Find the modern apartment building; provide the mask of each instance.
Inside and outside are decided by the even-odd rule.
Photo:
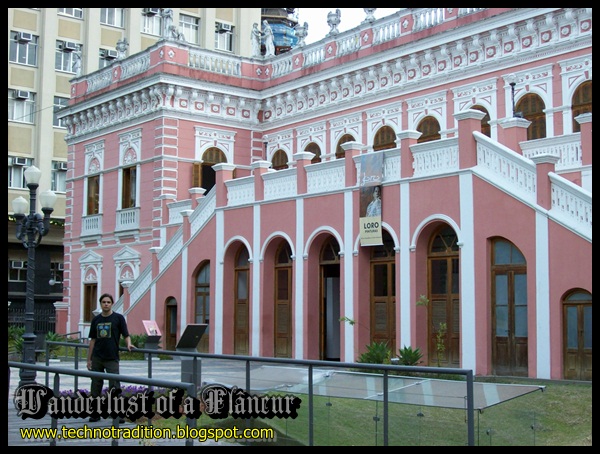
[[[167,35],[222,55],[250,57],[252,23],[261,21],[261,8],[8,8],[8,278],[9,324],[23,322],[27,268],[27,250],[15,236],[16,227],[12,213],[12,201],[21,195],[29,201],[29,194],[24,178],[24,169],[33,164],[43,172],[38,193],[50,189],[59,195],[52,216],[51,229],[36,249],[35,292],[36,331],[43,332],[54,329],[55,304],[62,305],[64,273],[63,244],[64,231],[66,183],[70,166],[65,139],[67,131],[63,122],[55,113],[68,104],[71,93],[71,79],[82,74],[92,73],[114,63],[117,59],[143,51]],[[41,213],[39,202],[36,210]]]
[[[405,8],[388,17],[365,21],[355,28],[268,58],[237,57],[195,46],[171,36],[104,68],[72,79],[70,103],[59,116],[66,127],[67,159],[64,295],[57,317],[61,332],[87,331],[100,293],[107,291],[119,297],[115,309],[125,315],[133,333],[143,333],[146,320],[161,330],[163,348],[173,349],[188,324],[209,325],[198,349],[214,353],[353,361],[373,342],[385,343],[395,352],[406,345],[423,351],[425,364],[472,369],[477,374],[592,380],[592,16],[590,8]]]

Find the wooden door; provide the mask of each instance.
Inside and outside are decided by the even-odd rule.
[[[234,354],[245,355],[249,355],[249,257],[246,248],[242,246],[236,259],[236,266],[234,276],[234,293],[235,297],[234,310]]]
[[[340,330],[340,272],[339,245],[335,238],[331,237],[324,242],[320,252],[320,281],[319,296],[320,300],[319,315],[319,359],[324,360],[339,361],[341,349]]]
[[[563,304],[563,373],[565,379],[580,380],[592,380],[592,306],[591,295],[585,292],[576,292],[568,297]]]
[[[167,302],[165,309],[166,313],[165,314],[165,331],[164,348],[169,351],[175,351],[177,342],[177,303],[174,298],[170,298]]]
[[[428,319],[428,357],[430,366],[453,367],[460,367],[460,323],[459,272],[460,268],[458,242],[457,235],[450,226],[442,226],[433,234],[428,251],[428,296],[429,300]]]
[[[429,341],[429,364],[441,367],[460,367],[460,316],[458,267],[459,263],[458,257],[447,257],[445,258],[430,258],[429,262],[430,290],[429,298],[430,302],[429,321],[430,332]]]
[[[492,353],[493,373],[497,375],[528,376],[528,319],[526,263],[524,257],[516,247],[506,240],[495,240],[493,248],[492,281]]]
[[[395,253],[393,239],[384,229],[382,233],[382,245],[371,247],[370,294],[370,322],[371,342],[385,342],[394,356],[397,352],[396,340],[395,275]]]
[[[292,266],[291,249],[287,243],[282,243],[278,249],[276,254],[275,269],[275,326],[274,353],[275,357],[292,358],[292,319],[291,315],[292,307]]]

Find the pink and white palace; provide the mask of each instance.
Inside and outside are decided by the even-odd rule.
[[[173,350],[187,324],[209,324],[198,350],[214,353],[353,361],[373,342],[386,342],[394,357],[404,345],[423,351],[423,364],[473,369],[476,375],[509,375],[559,379],[592,380],[592,8],[403,8],[392,16],[363,22],[360,26],[276,56],[248,58],[208,51],[177,40],[164,39],[143,52],[116,60],[111,66],[72,80],[71,103],[63,115],[68,127],[68,170],[64,298],[58,313],[59,332],[87,331],[100,294],[107,291],[117,298],[116,310],[125,314],[132,334],[144,334],[144,321],[155,321],[161,333],[162,349]],[[381,236],[376,245],[361,244],[361,163],[368,154],[381,154]]]

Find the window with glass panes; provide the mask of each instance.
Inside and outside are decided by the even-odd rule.
[[[76,50],[66,49],[65,42],[66,41],[58,40],[56,41],[55,62],[55,70],[62,71],[71,73],[75,73],[75,63],[77,58],[79,58],[78,52],[81,52],[82,47],[80,44],[76,44]]]
[[[162,28],[162,17],[158,14],[151,15],[143,14],[142,17],[142,33],[144,33],[156,36],[160,36]]]
[[[57,192],[66,192],[66,187],[67,163],[60,161],[53,161],[52,163],[51,186],[51,190]]]
[[[8,120],[11,121],[27,123],[34,124],[35,102],[35,93],[20,90],[8,89]]]
[[[29,33],[24,33],[15,31],[11,31],[10,34],[11,35],[9,43],[9,62],[33,66],[37,66],[38,41],[40,37]]]
[[[118,27],[124,27],[125,8],[101,8],[100,19],[100,23],[106,25]]]
[[[179,27],[184,36],[185,40],[190,43],[195,44],[199,44],[199,37],[200,19],[196,17],[180,14],[179,19]]]
[[[87,208],[86,215],[92,215],[99,214],[100,179],[99,175],[92,175],[87,178]]]
[[[53,125],[57,127],[62,127],[62,128],[66,127],[64,123],[64,119],[58,118],[58,114],[60,110],[67,106],[69,99],[67,98],[55,96],[54,99],[54,108]]]
[[[13,162],[8,167],[8,188],[19,188],[23,189],[27,188],[26,184],[26,180],[24,174],[25,169],[33,164],[32,159],[28,158],[19,158],[19,163],[17,164],[15,157],[11,157],[9,162]]]
[[[217,24],[216,23],[215,36],[215,49],[220,50],[232,52],[233,50],[233,27],[231,27],[231,30],[225,30]]]
[[[83,8],[58,8],[58,13],[62,15],[68,16],[80,19],[84,18],[83,17]]]
[[[123,169],[122,174],[122,209],[132,208],[136,206],[136,192],[137,188],[136,181],[136,166],[132,166]]]

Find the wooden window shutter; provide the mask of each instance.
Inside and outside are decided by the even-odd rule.
[[[201,187],[201,163],[197,162],[195,162],[194,164],[193,162],[192,173],[193,173],[192,178],[192,187]]]

